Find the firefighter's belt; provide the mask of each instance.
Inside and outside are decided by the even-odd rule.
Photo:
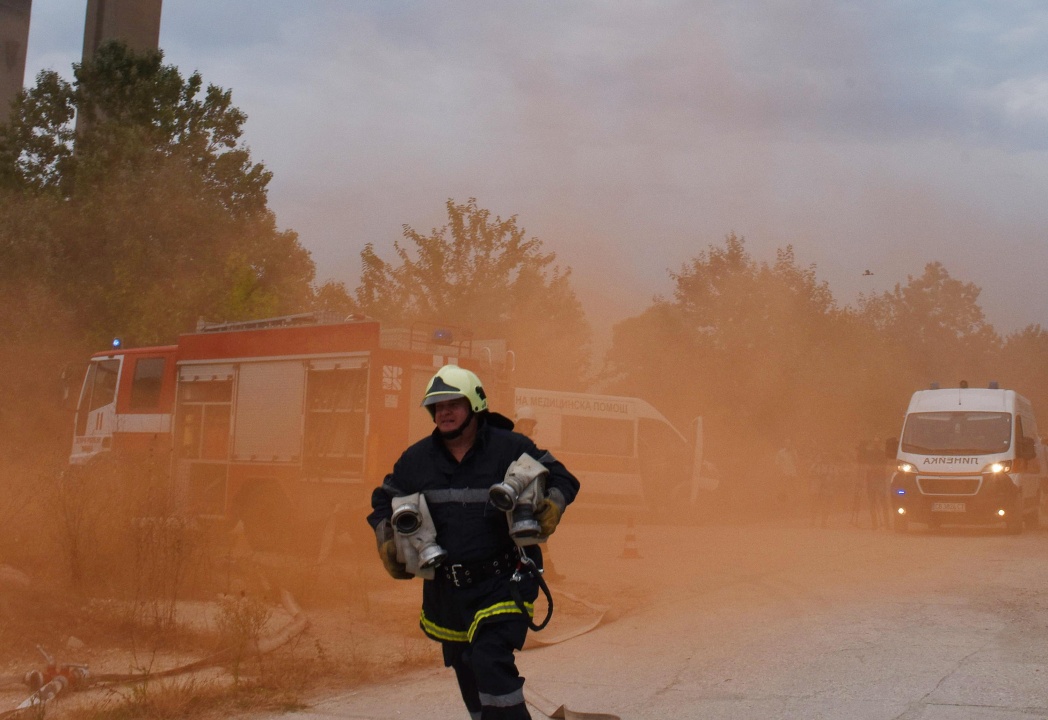
[[[518,558],[516,550],[511,550],[492,558],[478,562],[446,564],[440,566],[436,572],[436,578],[450,582],[456,587],[466,587],[494,576],[504,576],[509,578],[516,569]]]

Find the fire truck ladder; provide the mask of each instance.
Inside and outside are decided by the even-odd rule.
[[[196,328],[196,332],[219,332],[310,325],[331,324],[362,319],[356,316],[342,318],[330,312],[309,312],[254,320],[229,322],[209,322],[199,319]]]

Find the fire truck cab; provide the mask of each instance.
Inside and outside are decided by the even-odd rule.
[[[432,431],[432,420],[419,403],[428,380],[440,365],[455,363],[479,372],[491,396],[506,382],[504,344],[474,341],[463,331],[429,326],[387,330],[368,318],[328,323],[311,313],[253,322],[199,325],[196,332],[180,336],[176,345],[106,351],[94,355],[89,363],[79,395],[69,464],[84,467],[106,459],[151,456],[169,470],[179,510],[202,517],[243,520],[250,539],[261,541],[298,520],[320,519],[340,510],[361,514],[375,488],[406,446]]]

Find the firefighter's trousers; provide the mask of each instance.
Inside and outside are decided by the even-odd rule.
[[[514,650],[522,648],[528,629],[528,619],[521,615],[511,615],[493,622],[483,623],[477,630],[471,643],[443,642],[444,663],[455,671],[461,694],[472,720],[531,720],[523,696],[524,679],[518,673],[514,658]]]

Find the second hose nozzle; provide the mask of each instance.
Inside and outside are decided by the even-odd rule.
[[[522,484],[519,478],[515,477],[511,478],[507,474],[507,478],[501,483],[492,486],[489,491],[489,497],[492,504],[497,510],[505,512],[511,511],[516,507],[519,496],[525,488],[527,483]]]
[[[541,541],[539,524],[534,515],[545,495],[545,481],[548,474],[546,467],[525,452],[509,466],[502,482],[494,485],[489,490],[489,500],[495,508],[507,514],[510,534],[516,543],[521,546],[533,544]]]

